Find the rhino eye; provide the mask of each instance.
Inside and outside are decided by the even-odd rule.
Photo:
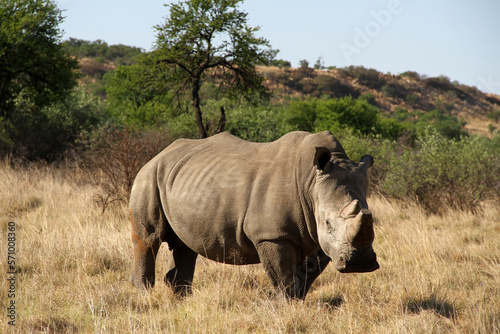
[[[332,225],[330,221],[331,220],[327,220],[325,221],[328,232],[329,233],[333,233],[335,229]]]

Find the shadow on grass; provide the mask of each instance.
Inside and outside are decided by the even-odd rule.
[[[338,295],[334,296],[326,296],[322,298],[321,299],[321,303],[325,305],[326,307],[331,309],[335,309],[339,307],[343,304],[344,301],[342,296],[341,295]]]
[[[427,298],[409,299],[404,303],[406,310],[412,313],[419,313],[423,310],[428,310],[433,311],[437,314],[447,318],[454,319],[456,315],[456,310],[454,305],[444,300],[442,300],[431,295],[431,296]]]
[[[44,332],[65,333],[69,333],[78,332],[78,328],[73,324],[63,319],[59,318],[50,317],[49,319],[45,320],[40,319],[31,324],[27,326],[30,331],[39,332],[37,331]]]

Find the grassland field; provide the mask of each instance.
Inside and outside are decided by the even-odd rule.
[[[86,171],[76,168],[55,168],[48,166],[13,168],[8,162],[1,162],[0,170],[0,333],[317,333],[500,333],[500,224],[498,203],[484,203],[480,214],[452,211],[440,216],[428,215],[418,208],[375,196],[368,197],[368,201],[375,218],[375,240],[373,245],[382,266],[377,272],[366,274],[339,274],[331,265],[314,283],[305,301],[289,301],[276,294],[260,265],[238,266],[219,264],[200,257],[195,275],[192,295],[184,299],[177,298],[163,282],[168,247],[162,246],[157,261],[157,284],[150,292],[138,292],[128,281],[132,260],[132,247],[125,203],[108,208],[104,213],[94,199],[97,189]],[[15,297],[8,293],[11,288],[8,262],[10,221],[15,227]],[[10,325],[7,308],[15,301],[15,326]]]

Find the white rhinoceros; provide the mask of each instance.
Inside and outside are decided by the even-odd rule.
[[[360,164],[350,161],[341,145],[330,132],[314,133],[292,132],[273,142],[267,143],[246,142],[225,132],[202,140],[177,140],[145,165],[137,175],[131,192],[130,205],[134,259],[131,281],[138,288],[154,286],[155,280],[155,258],[162,242],[167,242],[170,250],[165,280],[178,293],[184,294],[190,290],[198,254],[216,261],[232,264],[250,264],[261,263],[275,286],[288,296],[304,298],[313,281],[332,259],[339,272],[370,272],[379,268],[372,246],[374,238],[373,219],[366,202],[366,194],[368,185],[367,170],[374,162],[370,155],[362,156]]]

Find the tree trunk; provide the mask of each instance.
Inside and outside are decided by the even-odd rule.
[[[225,110],[223,106],[221,106],[220,109],[221,115],[219,121],[218,127],[217,129],[217,133],[219,133],[223,132],[226,124],[226,119]]]
[[[201,111],[200,106],[200,99],[199,95],[200,85],[200,81],[199,79],[195,79],[193,83],[192,91],[193,105],[196,121],[199,131],[200,138],[207,138],[207,132],[203,123]]]

